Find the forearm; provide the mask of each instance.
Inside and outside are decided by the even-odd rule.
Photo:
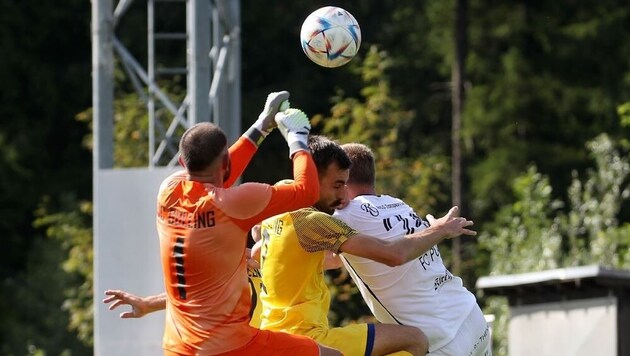
[[[162,293],[162,294],[144,297],[143,302],[145,303],[147,314],[150,313],[161,310],[164,310],[166,307],[166,293]]]
[[[304,151],[298,151],[293,158],[293,172],[295,184],[303,187],[303,198],[306,203],[306,206],[313,204],[319,199],[319,181],[317,169],[310,152]]]
[[[230,175],[228,179],[224,184],[224,187],[230,187],[236,182],[252,159],[257,150],[257,146],[247,138],[242,136],[229,148],[230,160]]]
[[[402,264],[418,258],[447,237],[448,236],[437,227],[431,227],[406,236],[395,242],[396,248],[403,259]]]

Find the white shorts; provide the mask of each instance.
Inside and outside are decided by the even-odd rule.
[[[492,354],[490,339],[490,330],[482,312],[479,307],[475,306],[470,313],[459,329],[453,340],[438,350],[432,351],[427,355],[434,356],[451,356],[455,355],[470,356],[491,356]]]

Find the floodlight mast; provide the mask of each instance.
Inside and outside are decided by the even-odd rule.
[[[93,145],[93,170],[114,168],[114,105],[115,97],[114,62],[118,60],[128,80],[146,106],[149,131],[148,167],[177,165],[177,140],[182,128],[186,128],[198,122],[209,121],[221,125],[231,142],[236,140],[241,130],[240,119],[240,2],[236,0],[147,0],[147,65],[143,66],[115,33],[117,26],[131,7],[133,0],[119,0],[114,8],[114,0],[92,0],[93,113],[94,140]],[[160,17],[156,7],[159,2],[164,6],[185,6],[186,20],[185,30],[180,32],[163,32]],[[185,60],[185,67],[166,67],[160,63],[156,44],[162,41],[186,41],[185,53],[180,53]],[[186,75],[186,92],[182,100],[176,100],[159,84],[164,75]],[[168,113],[168,119],[159,118],[158,111]]]

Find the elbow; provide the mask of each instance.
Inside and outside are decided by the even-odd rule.
[[[407,254],[405,250],[398,245],[392,244],[388,250],[390,253],[385,256],[381,262],[385,264],[390,267],[396,267],[402,265],[407,262]]]
[[[300,201],[302,206],[311,206],[315,204],[319,199],[319,182],[317,181],[313,182],[316,184],[311,184],[308,180],[306,181],[295,185],[296,193],[297,193],[296,198]]]
[[[404,257],[403,259],[403,256],[398,255],[392,256],[392,258],[388,259],[389,260],[384,263],[390,267],[396,267],[402,265],[407,262],[406,261]]]

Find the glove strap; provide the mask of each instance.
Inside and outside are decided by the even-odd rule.
[[[262,142],[265,138],[265,135],[257,128],[253,125],[242,135],[242,136],[246,138],[252,142],[252,143],[258,147]]]
[[[308,136],[308,132],[289,132],[287,136],[288,145],[289,149],[289,157],[292,158],[295,153],[299,151],[305,151],[310,152],[309,148],[307,144]]]
[[[300,141],[295,141],[297,142],[293,142],[289,147],[290,157],[292,158],[294,154],[298,152],[299,151],[305,151],[309,152],[309,150],[308,146],[304,143]]]

